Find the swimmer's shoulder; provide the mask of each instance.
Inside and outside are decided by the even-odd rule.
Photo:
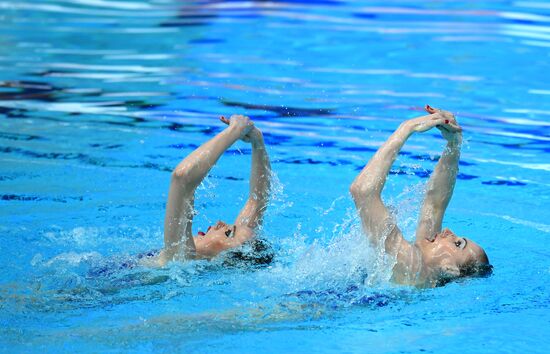
[[[407,241],[404,242],[398,250],[396,257],[396,262],[393,268],[392,275],[392,280],[399,284],[417,286],[420,284],[425,282],[425,267],[423,262],[422,253],[416,244],[412,244]]]

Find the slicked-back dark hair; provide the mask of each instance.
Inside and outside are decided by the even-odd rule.
[[[446,285],[447,283],[464,278],[470,278],[468,277],[479,278],[485,278],[491,276],[493,272],[493,266],[488,263],[471,263],[463,266],[459,269],[461,275],[453,276],[444,274],[437,280],[436,285],[437,287]]]
[[[256,237],[235,250],[231,250],[225,253],[223,261],[223,265],[227,267],[253,267],[269,265],[273,262],[274,256],[274,252],[270,244],[265,240]]]

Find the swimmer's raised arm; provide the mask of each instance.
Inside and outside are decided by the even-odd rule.
[[[254,231],[262,222],[264,213],[266,209],[269,200],[271,176],[271,167],[269,157],[266,150],[262,133],[257,127],[253,127],[242,140],[251,143],[252,147],[252,161],[250,177],[249,196],[244,206],[235,220],[236,234],[231,240],[231,247],[236,247],[245,242],[254,236]],[[229,124],[228,120],[225,124]]]
[[[232,115],[229,126],[210,140],[199,147],[177,165],[173,172],[173,177],[176,177],[182,181],[185,188],[194,190],[202,181],[206,176],[209,171],[215,164],[222,154],[237,140],[242,138],[254,127],[252,122],[248,117],[240,115]]]
[[[269,199],[271,175],[271,166],[264,142],[263,136],[260,130],[255,127],[247,134],[252,145],[252,163],[250,177],[249,196],[245,205],[238,215],[235,224],[254,229],[262,223],[263,215],[268,203]]]
[[[398,252],[406,252],[411,246],[403,237],[401,232],[395,223],[381,198],[381,193],[386,181],[387,176],[396,157],[408,138],[415,132],[424,132],[438,125],[445,124],[445,118],[438,113],[428,115],[405,121],[378,150],[351,185],[350,190],[361,218],[363,227],[371,243],[376,246],[384,246],[385,251],[390,254],[396,256]],[[385,244],[381,244],[385,235]]]
[[[458,171],[458,166],[460,154],[460,149],[462,141],[462,132],[456,121],[455,117],[452,113],[427,106],[426,109],[429,113],[440,113],[445,117],[445,121],[450,123],[438,127],[447,142],[446,146],[426,186],[426,192],[421,209],[420,216],[416,232],[416,236],[417,242],[424,238],[432,239],[436,233],[441,232],[443,219],[445,211],[452,197]]]
[[[240,116],[232,116],[229,126],[210,140],[198,148],[178,164],[172,173],[164,225],[164,239],[165,247],[161,254],[160,265],[173,259],[176,254],[186,257],[195,257],[195,245],[192,233],[192,225],[194,205],[194,194],[196,189],[223,153],[237,140],[245,136],[252,129],[253,124],[248,117]]]

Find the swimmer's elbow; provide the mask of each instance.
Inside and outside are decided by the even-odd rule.
[[[351,184],[351,185],[349,190],[353,198],[356,200],[360,198],[366,198],[370,196],[376,196],[377,194],[377,190],[376,186],[372,183],[359,183],[355,181]]]
[[[184,179],[188,176],[187,169],[182,167],[181,167],[174,169],[171,174],[172,179],[175,180],[180,180]]]
[[[349,189],[350,194],[355,198],[361,194],[363,193],[363,189],[361,188],[360,184],[354,181],[351,185]]]
[[[189,172],[189,169],[188,169],[184,167],[180,167],[173,170],[171,174],[171,179],[172,183],[175,183],[181,186],[191,186],[192,184],[192,179]]]

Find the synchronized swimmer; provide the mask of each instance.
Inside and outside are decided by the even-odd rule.
[[[442,223],[446,209],[452,196],[457,175],[462,139],[462,130],[452,113],[426,106],[428,115],[405,121],[378,150],[351,185],[350,190],[361,219],[363,229],[372,245],[384,249],[386,253],[396,259],[392,280],[397,283],[425,287],[432,287],[443,285],[450,280],[466,276],[485,275],[491,272],[492,267],[484,250],[471,240],[456,235],[448,228],[442,229]],[[416,231],[416,239],[413,245],[405,240],[395,221],[382,201],[381,194],[391,167],[396,157],[408,138],[415,132],[422,133],[435,127],[439,129],[447,144],[428,182]]]
[[[249,118],[241,115],[233,115],[230,120],[223,117],[220,119],[229,126],[213,138],[199,147],[176,166],[172,173],[164,224],[164,248],[153,261],[159,266],[163,266],[168,262],[175,260],[200,259],[210,259],[227,250],[236,248],[253,239],[258,228],[261,224],[269,198],[271,171],[270,163],[265,146],[262,133]],[[252,145],[252,165],[250,179],[250,190],[248,199],[233,224],[229,224],[220,221],[209,227],[206,232],[199,231],[197,236],[192,234],[192,224],[194,212],[194,195],[197,188],[224,152],[239,139]]]
[[[378,150],[351,185],[350,190],[361,219],[362,226],[371,246],[384,250],[386,254],[395,259],[392,280],[397,283],[422,287],[435,287],[457,278],[469,276],[485,275],[492,272],[488,257],[482,248],[471,240],[458,236],[448,229],[442,229],[443,216],[452,196],[457,175],[462,139],[462,130],[452,113],[426,106],[428,115],[405,121]],[[164,247],[159,254],[147,260],[147,264],[163,266],[169,262],[192,259],[210,259],[225,251],[237,248],[248,242],[254,241],[269,200],[271,169],[262,133],[247,116],[233,115],[230,119],[220,118],[228,127],[198,148],[178,164],[172,173],[164,225]],[[415,132],[425,132],[435,127],[440,130],[447,144],[428,183],[416,231],[416,241],[412,244],[405,240],[394,219],[382,201],[381,193],[393,162],[408,138]],[[192,230],[195,191],[222,154],[238,139],[252,144],[252,161],[249,196],[233,225],[220,221],[194,236]]]

